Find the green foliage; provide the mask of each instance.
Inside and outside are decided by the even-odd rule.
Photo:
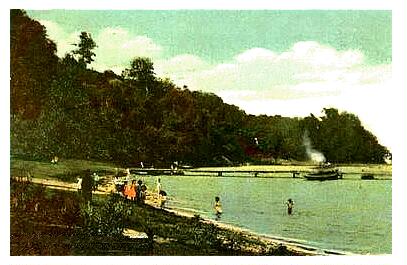
[[[58,58],[56,55],[56,44],[47,38],[45,28],[40,23],[29,18],[24,11],[18,10],[10,10],[10,77],[11,115],[20,115],[24,119],[36,119],[40,114],[44,104],[48,99],[47,88],[53,77],[57,68]]]
[[[224,103],[221,98],[213,94],[188,90],[186,87],[180,88],[167,79],[160,79],[155,76],[153,62],[148,58],[134,58],[120,77],[111,71],[100,73],[86,68],[95,55],[92,51],[96,46],[89,33],[82,32],[77,50],[60,60],[55,55],[56,47],[46,36],[45,27],[28,18],[23,11],[12,10],[11,43],[11,97],[12,101],[11,122],[11,148],[13,154],[31,156],[35,158],[48,158],[55,155],[66,158],[89,159],[115,162],[124,166],[139,165],[140,161],[158,166],[168,166],[175,161],[194,166],[231,165],[252,161],[260,163],[275,163],[280,160],[307,160],[303,139],[307,131],[314,148],[322,152],[330,162],[341,162],[382,163],[389,150],[379,144],[375,136],[365,130],[355,115],[333,109],[325,109],[325,116],[318,118],[312,115],[304,119],[262,115],[258,116],[248,115],[235,106]],[[79,63],[73,56],[79,56]]]
[[[81,233],[85,236],[94,236],[117,237],[122,237],[123,232],[126,218],[127,220],[132,213],[131,208],[117,195],[112,195],[106,202],[101,205],[95,205],[90,202],[83,204],[81,209],[81,213],[83,220],[82,228]]]
[[[387,149],[379,144],[377,138],[363,127],[359,119],[353,114],[345,112],[341,113],[336,109],[331,108],[329,109],[324,109],[324,116],[319,119],[313,116],[305,118],[302,122],[303,129],[308,131],[312,142],[315,148],[323,153],[328,161],[339,163],[350,163],[354,162],[367,163],[384,163],[384,158],[389,152]]]
[[[82,66],[86,67],[87,64],[89,64],[94,61],[93,57],[97,55],[92,51],[92,50],[98,46],[96,44],[89,33],[85,32],[81,32],[79,36],[80,40],[78,44],[76,44],[78,48],[72,52],[74,54],[79,56],[79,62]]]
[[[144,57],[135,57],[131,62],[130,67],[129,69],[125,69],[122,74],[125,78],[142,82],[145,84],[154,80],[155,79],[154,74],[155,76],[154,70],[153,63],[150,58]]]

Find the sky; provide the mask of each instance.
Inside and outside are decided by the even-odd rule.
[[[247,113],[303,117],[313,114],[320,117],[323,108],[333,107],[356,114],[364,126],[378,137],[380,143],[391,149],[397,144],[393,135],[395,128],[394,119],[390,118],[397,110],[393,103],[397,95],[392,80],[392,12],[375,10],[364,11],[350,10],[295,10],[291,11],[277,10],[110,10],[27,10],[28,15],[45,25],[49,38],[56,42],[60,58],[73,49],[81,31],[89,32],[97,44],[95,61],[89,66],[99,71],[110,69],[119,74],[129,65],[131,59],[138,56],[146,56],[152,58],[157,76],[170,78],[178,86],[187,85],[189,89],[216,93],[227,103],[237,105]]]

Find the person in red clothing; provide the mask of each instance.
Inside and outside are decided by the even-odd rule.
[[[134,201],[136,197],[136,182],[137,181],[133,180],[131,186],[130,184],[127,192],[127,198],[130,200]]]

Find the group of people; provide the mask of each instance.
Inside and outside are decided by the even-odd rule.
[[[142,180],[138,180],[137,183],[135,179],[131,181],[124,181],[123,185],[117,182],[116,183],[116,191],[120,193],[126,198],[129,200],[139,202],[143,204],[146,198],[147,185],[143,184]]]
[[[131,201],[135,201],[139,203],[144,203],[146,199],[147,195],[147,187],[140,178],[137,182],[134,178],[133,181],[131,176],[130,171],[127,170],[127,175],[123,184],[120,179],[116,175],[114,182],[116,188],[116,192],[120,193],[126,198]],[[157,181],[156,196],[158,201],[158,205],[162,208],[165,206],[167,193],[163,189],[162,191],[161,181],[159,178]],[[154,196],[154,192],[150,194]]]
[[[83,176],[79,175],[77,178],[76,188],[80,191],[83,189],[83,186],[90,187],[94,192],[97,188],[97,187],[100,183],[100,178],[99,176],[95,171],[91,176],[90,171],[87,171]]]

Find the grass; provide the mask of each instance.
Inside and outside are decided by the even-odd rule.
[[[15,158],[11,158],[11,176],[28,176],[28,173],[31,177],[42,178],[53,178],[58,179],[63,181],[74,182],[76,181],[76,175],[86,170],[91,170],[91,172],[99,172],[103,174],[114,174],[118,168],[116,166],[108,163],[91,161],[83,160],[72,160],[74,159],[61,160],[56,164],[52,164],[49,162],[33,161],[29,161]]]

